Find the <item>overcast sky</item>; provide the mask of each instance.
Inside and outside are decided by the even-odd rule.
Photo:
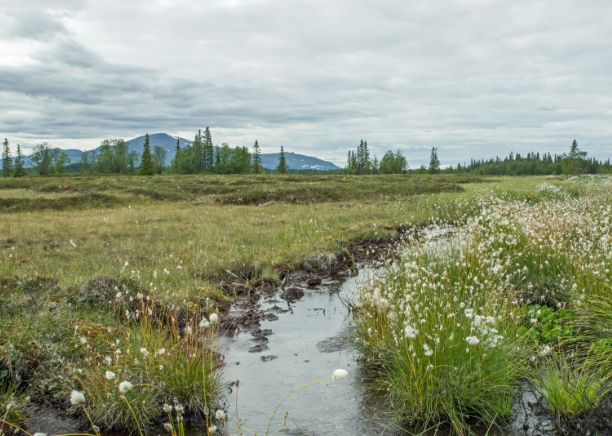
[[[371,153],[381,157],[387,149],[402,150],[412,168],[428,161],[431,147],[437,147],[442,164],[457,164],[476,158],[530,151],[564,153],[574,138],[589,155],[604,159],[612,154],[612,0],[77,0],[0,0],[0,136],[27,147],[43,141],[64,148],[94,149],[103,138],[131,138],[148,133],[165,132],[191,139],[198,128],[210,126],[215,144],[249,145],[258,139],[263,152],[277,152],[281,144],[289,151],[312,155],[344,165],[348,151],[367,139]]]

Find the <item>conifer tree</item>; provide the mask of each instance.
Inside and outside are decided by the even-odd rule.
[[[578,149],[578,145],[576,140],[573,140],[569,153],[563,155],[563,173],[571,175],[576,175],[585,172],[587,152],[582,151]]]
[[[203,170],[204,156],[204,152],[203,147],[201,130],[199,130],[195,137],[194,141],[191,147],[193,163],[195,173],[199,173]]]
[[[143,151],[141,159],[140,172],[141,175],[153,175],[155,172],[155,164],[152,157],[150,145],[150,140],[148,132],[145,137],[145,142],[143,147]]]
[[[9,143],[6,137],[3,144],[2,159],[2,177],[8,177],[11,175],[12,161],[10,154]]]
[[[278,166],[277,166],[276,170],[279,174],[283,174],[287,173],[288,167],[286,161],[286,159],[283,146],[281,146],[281,150],[280,150]]]
[[[21,152],[20,145],[18,144],[17,146],[15,163],[14,168],[14,174],[13,172],[14,177],[22,177],[26,175],[25,168],[24,170],[23,156]]]
[[[253,173],[258,174],[262,172],[262,161],[261,157],[260,148],[258,144],[258,141],[256,140],[253,147],[252,166]]]
[[[440,172],[440,162],[437,153],[437,148],[433,147],[431,151],[429,167],[428,168],[428,172],[431,174],[436,174]]]
[[[204,135],[203,146],[203,167],[204,171],[212,172],[214,169],[214,148],[211,133],[209,127],[206,127]]]
[[[182,152],[179,139],[177,138],[175,150],[175,156],[172,162],[172,171],[177,174],[180,173],[181,163],[181,156]]]

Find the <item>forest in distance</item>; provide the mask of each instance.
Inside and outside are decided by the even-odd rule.
[[[355,150],[348,151],[346,168],[339,170],[295,169],[287,164],[284,147],[281,146],[277,165],[273,170],[262,165],[261,148],[256,140],[251,150],[245,146],[232,147],[225,142],[221,146],[213,145],[211,132],[208,127],[203,131],[198,131],[192,143],[182,147],[178,138],[176,142],[174,158],[167,164],[167,150],[160,146],[151,144],[148,132],[145,137],[142,153],[129,149],[126,141],[122,139],[105,139],[98,148],[82,154],[79,162],[73,162],[65,152],[46,143],[37,144],[27,161],[18,143],[14,155],[8,139],[4,138],[1,160],[2,177],[20,177],[28,175],[45,175],[72,173],[93,174],[104,174],[108,173],[149,175],[160,174],[221,174],[302,173],[306,174],[327,173],[358,174],[403,174],[408,173],[427,174],[448,173],[480,175],[552,175],[607,174],[612,173],[610,158],[604,161],[588,157],[586,152],[580,150],[575,139],[567,152],[559,155],[548,153],[531,152],[524,155],[511,152],[505,158],[471,159],[469,163],[446,166],[441,165],[437,147],[432,147],[428,165],[411,168],[406,158],[400,150],[388,150],[380,159],[369,151],[367,141],[361,140]]]

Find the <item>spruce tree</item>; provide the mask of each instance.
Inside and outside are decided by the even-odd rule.
[[[181,168],[180,162],[180,158],[182,150],[181,151],[180,142],[178,138],[177,138],[175,150],[175,156],[172,162],[172,171],[177,174],[180,173],[180,166]]]
[[[14,168],[14,174],[13,172],[14,177],[21,177],[26,175],[25,168],[24,170],[23,156],[21,152],[20,145],[18,144],[17,146],[15,163]]]
[[[191,147],[191,162],[189,164],[190,169],[189,173],[200,173],[205,168],[203,167],[204,161],[204,156],[202,138],[201,130],[198,130],[198,132],[195,136],[194,141]]]
[[[203,146],[203,169],[209,172],[213,172],[214,168],[214,148],[211,133],[209,127],[206,127],[204,135]]]
[[[3,145],[2,158],[2,173],[3,177],[8,177],[11,175],[12,161],[11,159],[8,140],[5,138]]]
[[[260,148],[258,144],[258,141],[256,140],[253,147],[252,166],[253,173],[258,174],[262,172],[262,161],[261,157]]]
[[[433,147],[431,151],[429,167],[428,168],[428,172],[431,174],[435,174],[439,173],[440,169],[440,162],[437,153],[437,148]]]
[[[155,164],[152,157],[150,145],[150,140],[148,132],[145,137],[145,142],[143,147],[143,151],[141,159],[140,172],[141,175],[153,175],[155,172]]]
[[[281,146],[281,150],[280,150],[278,166],[277,166],[276,170],[279,174],[283,174],[287,173],[288,167],[286,161],[286,159],[283,146]]]

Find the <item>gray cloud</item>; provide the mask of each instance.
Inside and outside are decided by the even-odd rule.
[[[98,2],[37,0],[18,6],[0,0],[0,33],[0,50],[15,54],[24,44],[28,49],[23,61],[4,64],[0,55],[0,134],[29,145],[41,140],[85,148],[94,147],[101,137],[130,137],[159,130],[191,137],[197,128],[210,125],[216,142],[249,145],[257,138],[265,151],[275,151],[283,144],[286,150],[313,154],[342,164],[346,155],[363,137],[379,157],[388,149],[403,150],[413,168],[428,160],[430,147],[437,146],[442,163],[454,164],[478,157],[505,155],[510,152],[545,151],[562,154],[575,138],[592,155],[602,158],[609,155],[612,127],[609,122],[612,109],[612,58],[608,55],[612,34],[606,19],[612,12],[612,5],[605,1],[560,0],[553,5],[546,1],[457,0],[377,1],[270,0],[156,1],[133,0]]]

